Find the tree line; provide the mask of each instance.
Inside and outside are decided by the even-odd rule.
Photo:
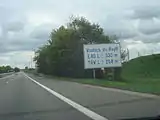
[[[21,70],[17,67],[13,68],[12,67],[8,65],[6,66],[0,66],[0,73],[4,73],[13,72],[19,72]]]
[[[46,44],[41,47],[36,51],[36,55],[34,59],[36,62],[38,72],[52,75],[70,77],[92,77],[92,70],[85,70],[84,67],[83,46],[83,44],[90,44],[109,43],[113,43],[114,41],[112,38],[105,34],[103,28],[101,28],[99,24],[93,23],[92,23],[83,17],[72,17],[70,21],[65,25],[60,26],[58,29],[53,29],[50,34],[50,37]],[[100,69],[96,69],[96,74],[101,76],[101,71]]]
[[[0,66],[0,73],[5,73],[10,72],[14,69],[10,66]]]

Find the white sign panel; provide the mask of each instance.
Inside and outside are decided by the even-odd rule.
[[[93,44],[89,45],[84,45],[84,65],[85,69],[97,68],[101,68],[116,67],[121,67],[121,62],[120,49],[120,45],[118,44]]]

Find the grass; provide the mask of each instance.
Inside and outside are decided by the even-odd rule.
[[[103,80],[99,79],[101,80],[97,79],[80,79],[66,78],[62,78],[56,77],[57,80],[63,80],[73,82],[79,82],[77,83],[87,84],[99,86],[112,88],[116,88],[120,89],[133,91],[146,93],[150,93],[160,95],[160,83],[158,80],[158,83],[154,82],[143,82],[139,83],[135,82],[129,82],[123,81],[125,82],[111,81]],[[55,80],[55,77],[54,78]]]
[[[77,82],[81,83],[86,84],[96,85],[106,87],[116,88],[133,91],[146,93],[150,93],[160,95],[160,54],[155,55],[143,56],[132,60],[127,63],[124,64],[122,70],[122,78],[125,80],[121,81],[109,81],[105,79],[101,80],[95,79],[74,79],[58,78],[60,79]]]
[[[145,79],[141,79],[143,78],[138,79],[123,81],[109,81],[105,79],[85,79],[87,78],[82,79],[78,79],[62,77],[52,76],[46,75],[42,75],[45,77],[56,80],[60,80],[72,82],[76,82],[79,83],[92,85],[106,87],[111,88],[115,88],[120,89],[133,91],[137,92],[148,93],[160,95],[160,79],[149,79],[151,78]]]
[[[105,79],[77,79],[60,77],[47,76],[58,80],[64,80],[69,81],[76,82],[84,84],[88,84],[100,86],[114,88],[122,89],[127,90],[133,91],[146,93],[150,93],[160,95],[160,54],[156,55],[153,55],[140,57],[132,60],[127,63],[124,64],[122,70],[122,75],[123,81],[109,81]]]
[[[160,54],[156,54],[158,55],[154,55],[144,56],[134,59],[123,65],[123,69],[122,74],[123,78],[127,78],[125,79],[133,81],[132,80],[132,79],[143,78],[160,78]]]

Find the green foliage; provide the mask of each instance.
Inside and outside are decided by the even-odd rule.
[[[20,72],[20,69],[16,67],[14,69],[15,72]]]
[[[11,72],[13,69],[12,70],[11,66],[0,66],[0,73],[4,73]]]
[[[26,65],[25,70],[28,70],[28,67]]]
[[[89,21],[82,17],[80,18],[72,18],[70,22],[68,23],[66,27],[62,26],[57,29],[55,29],[51,32],[50,37],[47,44],[42,47],[36,52],[36,56],[34,59],[36,62],[38,70],[38,72],[60,76],[77,77],[91,77],[92,75],[92,71],[90,70],[84,70],[83,46],[83,44],[102,43],[109,43],[113,41],[109,39],[109,37],[105,35],[102,28],[97,24],[93,23],[93,24],[89,22]]]
[[[160,67],[160,54],[155,55],[143,56],[132,60],[124,64],[123,67],[122,74],[123,78],[127,79],[127,80],[139,78],[139,79],[142,78],[148,78],[146,79],[153,78],[160,78],[159,65]]]

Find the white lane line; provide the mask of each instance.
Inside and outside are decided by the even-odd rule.
[[[30,77],[24,73],[24,75],[32,81],[46,90],[52,94],[60,99],[73,107],[87,116],[94,120],[108,120],[108,119],[92,111],[87,108],[86,108],[79,104],[69,99],[58,93],[53,90],[52,90],[49,88],[43,85]]]

